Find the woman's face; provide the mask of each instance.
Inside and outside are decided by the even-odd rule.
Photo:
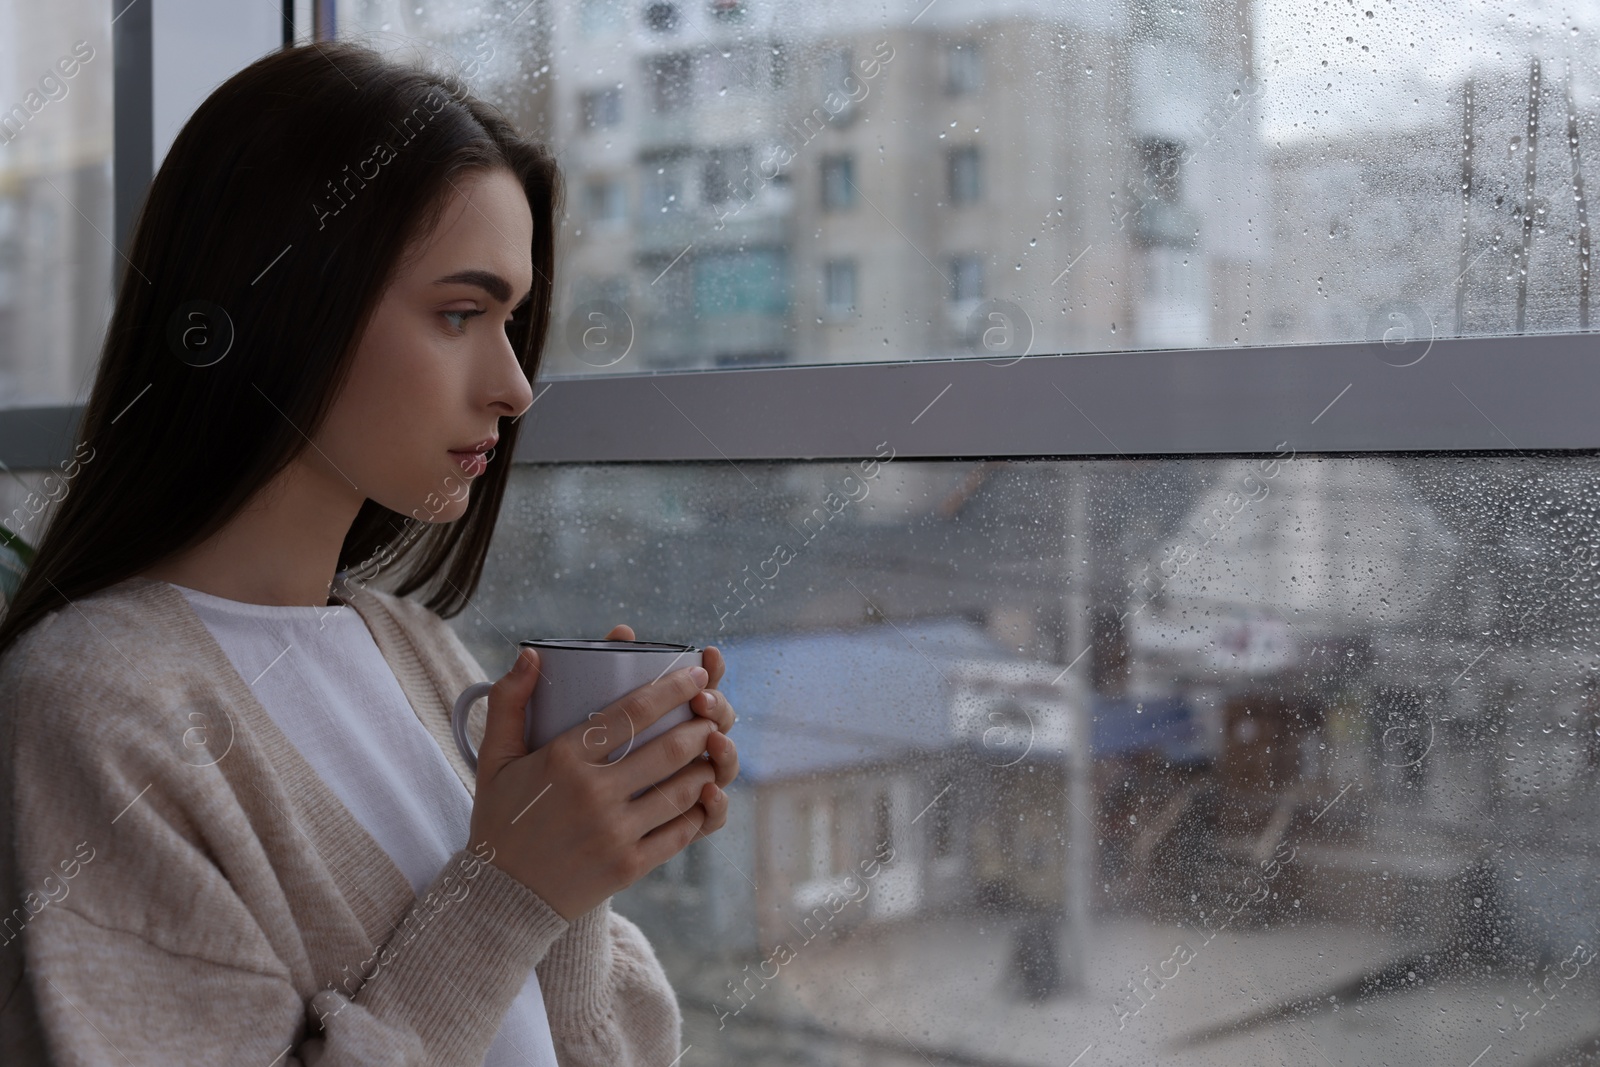
[[[358,344],[348,380],[315,438],[316,450],[302,457],[310,461],[318,450],[346,484],[391,510],[429,522],[453,521],[466,511],[471,480],[483,472],[484,460],[472,454],[486,452],[504,420],[520,416],[532,403],[532,390],[504,328],[532,285],[532,215],[523,189],[509,170],[497,169],[459,173],[435,230],[422,238],[385,292]]]

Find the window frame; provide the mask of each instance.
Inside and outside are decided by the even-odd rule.
[[[536,414],[520,439],[515,460],[526,463],[711,462],[861,458],[886,440],[901,458],[1137,457],[1266,454],[1285,447],[1306,454],[1600,452],[1600,425],[1587,398],[1600,394],[1600,357],[1591,331],[1421,340],[1396,349],[1378,341],[1222,348],[1137,350],[1086,353],[884,361],[544,378],[536,389]],[[122,13],[114,25],[115,238],[125,253],[133,214],[153,173],[150,5],[117,0]],[[15,470],[49,468],[70,454],[82,406],[58,405],[0,409],[0,460]]]

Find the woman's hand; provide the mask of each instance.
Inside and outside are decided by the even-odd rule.
[[[726,799],[715,782],[728,760],[701,760],[718,721],[702,716],[680,724],[611,764],[606,757],[673,708],[686,702],[704,705],[703,689],[710,677],[706,669],[689,666],[634,690],[529,754],[523,738],[524,708],[538,677],[538,653],[524,646],[513,669],[491,686],[470,825],[469,846],[490,845],[489,860],[543,898],[563,919],[574,920],[685,848],[715,818],[712,831],[726,820]],[[709,808],[704,804],[710,790],[716,795]]]
[[[735,743],[726,735],[738,717],[725,697],[714,689],[725,673],[725,663],[719,649],[707,645],[702,656],[704,668],[708,673],[707,687],[690,702],[690,710],[716,724],[716,731],[708,737],[706,751],[716,770],[715,779],[704,788],[698,800],[698,806],[705,814],[705,820],[695,839],[709,835],[725,826],[728,811],[726,794],[722,790],[735,779],[740,769]],[[633,628],[619,623],[606,636],[606,640],[636,640]]]

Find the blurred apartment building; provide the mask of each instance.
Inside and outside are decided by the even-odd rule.
[[[1294,343],[1367,339],[1386,343],[1380,357],[1401,369],[1424,357],[1430,338],[1587,330],[1591,249],[1588,219],[1598,118],[1568,69],[1509,52],[1454,83],[1424,117],[1276,145],[1270,151],[1274,269],[1265,289],[1270,339]]]
[[[47,6],[13,5],[7,10],[14,23],[0,28],[10,47],[0,51],[0,405],[67,403],[87,390],[110,311],[115,250],[107,238],[111,233],[112,59],[101,28],[105,16],[99,6],[76,0]],[[74,55],[75,38],[90,42]],[[70,60],[65,69],[54,66],[61,59]]]
[[[1256,148],[1248,23],[1158,12],[1082,11],[1037,2],[982,4],[951,0],[888,23],[863,5],[807,5],[802,12],[760,0],[630,3],[619,0],[553,4],[550,43],[564,73],[548,106],[571,192],[566,326],[548,356],[552,373],[807,363],[1236,343],[1250,338],[1249,281],[1262,262],[1262,155]],[[617,307],[632,326],[616,334]]]

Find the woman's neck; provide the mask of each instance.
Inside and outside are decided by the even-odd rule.
[[[301,458],[292,463],[219,531],[200,544],[144,569],[142,575],[232,600],[253,604],[327,606],[342,544],[365,498],[342,475],[329,476]]]

